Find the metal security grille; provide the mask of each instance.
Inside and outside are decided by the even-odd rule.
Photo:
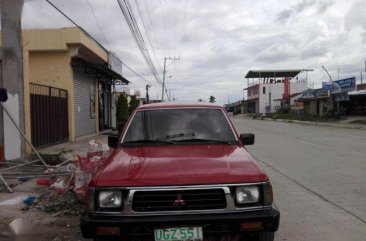
[[[207,210],[214,209],[222,209],[226,208],[226,200],[224,191],[221,189],[200,189],[198,190],[175,190],[153,191],[138,191],[134,193],[132,209],[137,212],[167,211]]]
[[[35,84],[30,84],[30,100],[31,116],[32,144],[37,147],[50,145],[68,141],[68,95],[66,90]]]

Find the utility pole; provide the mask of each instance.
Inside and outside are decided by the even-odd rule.
[[[149,104],[149,95],[148,90],[149,92],[150,85],[147,84],[146,87],[146,103]]]
[[[8,101],[4,105],[14,120],[19,125],[19,129],[24,133],[25,126],[24,115],[24,91],[23,68],[23,57],[21,29],[21,18],[24,1],[22,0],[0,0],[1,6],[1,29],[2,51],[2,78],[1,87],[7,88],[8,94]],[[16,128],[11,121],[8,116],[3,116],[3,128],[0,132],[4,137],[4,147],[5,159],[9,160],[23,158],[25,157],[25,142]]]
[[[164,60],[163,78],[162,89],[162,96],[161,100],[164,101],[164,97],[165,83],[166,67],[166,60],[174,60],[172,61],[180,60],[180,57],[176,58],[177,57],[170,58],[172,57],[165,57]]]
[[[360,73],[361,81],[361,85],[363,82],[363,76],[361,71]]]

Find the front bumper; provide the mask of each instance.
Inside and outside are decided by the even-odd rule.
[[[188,226],[199,226],[203,228],[203,233],[204,237],[223,235],[240,234],[245,234],[252,230],[243,230],[240,228],[240,224],[254,222],[262,222],[262,229],[257,231],[273,232],[278,230],[280,215],[279,211],[274,206],[272,208],[260,211],[241,212],[212,214],[194,214],[174,215],[140,216],[129,217],[127,216],[110,216],[85,214],[85,215],[81,217],[80,226],[84,238],[93,238],[98,236],[96,232],[97,227],[120,227],[120,236],[128,238],[147,238],[153,240],[154,238],[154,229],[158,228]]]

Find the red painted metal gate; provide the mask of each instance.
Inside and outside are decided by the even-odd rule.
[[[30,84],[30,99],[31,121],[32,144],[37,147],[45,146],[64,142],[68,141],[68,95],[66,90],[35,84]]]

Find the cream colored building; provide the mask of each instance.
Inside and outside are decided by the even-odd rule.
[[[111,68],[111,58],[118,63],[118,59],[86,34],[77,28],[63,28],[61,29],[39,29],[23,30],[24,85],[25,134],[35,146],[40,147],[67,141],[73,141],[79,137],[98,132],[112,126],[112,119],[113,99],[112,92],[114,84],[128,84],[127,80],[121,76],[122,64],[119,71]]]

